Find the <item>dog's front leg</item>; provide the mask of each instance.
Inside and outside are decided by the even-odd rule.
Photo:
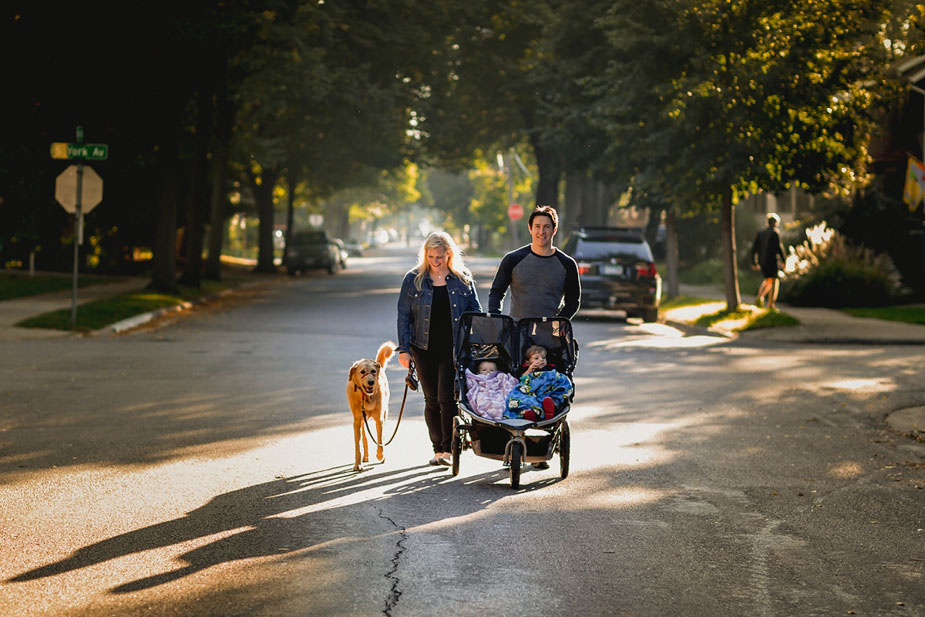
[[[361,464],[360,441],[362,437],[365,443],[365,434],[362,434],[362,420],[354,419],[354,425],[353,423],[354,432],[355,454],[355,464],[353,469],[357,471],[361,470]]]
[[[384,461],[384,450],[382,445],[378,445],[383,443],[382,432],[383,427],[381,417],[376,417],[377,438],[377,459],[380,461]]]
[[[362,428],[365,428],[361,425],[366,423],[362,421],[359,429],[357,429],[362,433],[363,453],[362,462],[368,462],[369,458],[367,432]]]

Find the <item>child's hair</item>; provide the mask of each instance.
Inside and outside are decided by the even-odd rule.
[[[485,359],[479,360],[476,364],[476,371],[480,372],[484,364],[488,363],[494,366],[494,370],[498,370],[498,364],[492,359]]]
[[[524,358],[527,359],[534,354],[541,353],[545,358],[548,352],[545,347],[538,345],[530,345],[526,350],[524,354]]]

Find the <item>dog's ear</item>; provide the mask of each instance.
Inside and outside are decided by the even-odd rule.
[[[359,365],[359,362],[355,362],[351,367],[349,370],[348,375],[348,380],[352,381],[355,380],[355,375]]]
[[[376,371],[381,373],[382,366],[381,365],[379,362],[375,362],[372,364],[374,364]]]

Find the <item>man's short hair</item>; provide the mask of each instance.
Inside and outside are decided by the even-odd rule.
[[[779,224],[780,220],[780,217],[775,213],[769,213],[767,216],[767,220],[768,224],[775,225]]]
[[[536,216],[542,215],[547,216],[552,220],[554,231],[558,229],[558,215],[555,209],[550,206],[543,205],[545,206],[537,206],[534,211],[530,215],[528,221],[528,227],[532,228],[533,222]]]

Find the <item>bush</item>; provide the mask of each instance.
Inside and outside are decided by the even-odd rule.
[[[900,280],[900,276],[891,259],[885,254],[877,254],[863,246],[850,244],[841,234],[822,223],[805,231],[807,238],[800,246],[789,248],[789,254],[785,268],[786,277],[781,286],[781,300],[799,306],[820,306],[833,308],[883,306],[893,303],[904,293]]]

